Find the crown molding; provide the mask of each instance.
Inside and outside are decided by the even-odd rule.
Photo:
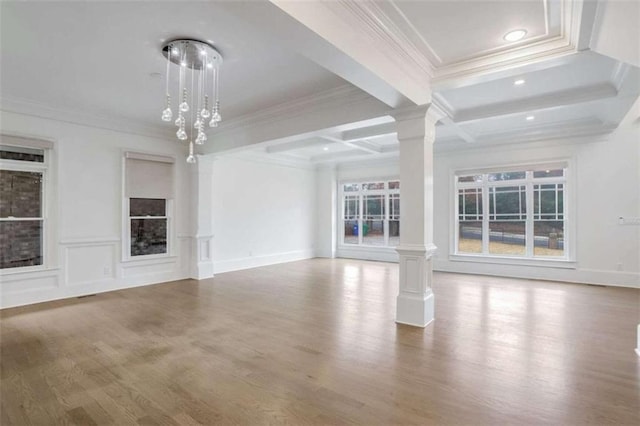
[[[280,155],[268,154],[263,151],[258,152],[246,150],[226,155],[216,155],[216,160],[233,159],[252,162],[260,163],[292,168],[307,170],[315,170],[317,165],[310,161],[302,159],[296,159]]]
[[[585,49],[585,41],[590,39],[593,28],[593,19],[596,7],[583,4],[589,0],[561,0],[559,6],[558,31],[549,31],[553,19],[549,11],[551,6],[547,5],[548,12],[545,17],[547,30],[545,35],[514,44],[512,47],[491,49],[451,63],[444,63],[433,49],[393,1],[384,2],[354,1],[339,0],[321,3],[324,7],[332,10],[332,16],[346,23],[359,34],[364,34],[377,49],[381,51],[400,68],[407,77],[420,81],[426,73],[431,79],[429,86],[445,84],[451,80],[474,77],[498,71],[511,69],[574,53],[581,49]],[[426,98],[416,104],[426,103],[430,100]]]
[[[170,134],[159,127],[147,126],[129,120],[98,115],[76,110],[56,107],[30,100],[12,97],[2,97],[0,100],[0,110],[7,112],[28,115],[68,123],[118,132],[168,140],[172,139]]]
[[[435,146],[436,152],[443,153],[481,150],[498,145],[503,149],[522,149],[522,144],[539,142],[539,147],[558,146],[557,142],[560,138],[565,142],[576,143],[589,141],[580,138],[605,135],[614,131],[619,126],[613,123],[606,123],[595,117],[560,122],[548,125],[541,125],[533,127],[520,127],[497,133],[488,133],[477,136],[475,144],[466,143],[462,139],[454,138],[438,140]]]
[[[215,133],[218,135],[235,131],[241,128],[252,126],[257,126],[276,121],[283,117],[289,118],[306,114],[311,110],[315,111],[319,109],[331,108],[339,106],[357,104],[363,100],[371,98],[371,95],[350,84],[345,84],[329,90],[284,102],[259,111],[243,115],[223,122]]]
[[[434,71],[431,63],[412,42],[380,8],[376,2],[343,0],[304,2],[294,2],[286,0],[269,0],[275,5],[353,59],[385,81],[401,94],[416,104],[430,103],[430,81]],[[376,46],[371,50],[369,46]]]
[[[214,137],[235,131],[250,126],[258,126],[280,120],[284,117],[289,118],[301,116],[320,109],[333,108],[355,105],[371,98],[369,94],[350,84],[345,84],[335,88],[315,94],[290,100],[259,111],[224,121],[218,128],[210,134]],[[3,97],[0,100],[0,110],[8,112],[34,116],[73,124],[172,141],[176,141],[173,133],[160,126],[156,127],[143,125],[125,119],[96,115],[76,110],[59,108],[29,100],[17,98]]]
[[[448,80],[486,74],[492,72],[510,69],[540,62],[574,53],[584,48],[585,41],[590,39],[593,28],[593,16],[596,8],[590,6],[584,7],[585,0],[562,0],[560,22],[561,28],[559,36],[554,36],[521,45],[502,51],[490,53],[454,63],[437,68],[434,78],[434,84],[443,84]],[[585,25],[581,25],[584,19]]]
[[[422,81],[424,73],[432,77],[434,73],[434,66],[432,60],[423,53],[387,13],[383,9],[379,3],[367,1],[352,1],[341,0],[326,3],[335,9],[335,13],[344,18],[348,16],[354,18],[355,22],[349,22],[352,24],[357,22],[359,29],[369,36],[378,48],[396,64],[404,67],[403,72]],[[437,55],[431,50],[435,60]]]

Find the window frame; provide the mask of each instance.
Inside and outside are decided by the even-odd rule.
[[[574,215],[575,195],[575,167],[573,159],[560,159],[547,162],[503,165],[487,167],[480,169],[461,169],[451,170],[451,185],[449,193],[451,198],[450,229],[450,241],[449,260],[466,261],[489,263],[497,263],[568,268],[575,268],[576,242],[576,223]],[[525,255],[491,254],[489,250],[489,224],[490,220],[489,197],[489,187],[499,187],[522,186],[525,186],[526,207],[525,232]],[[563,246],[564,256],[535,256],[534,227],[534,185],[562,184],[563,219],[564,227]],[[459,189],[481,188],[482,218],[482,253],[471,253],[458,251],[459,237]],[[526,171],[525,178],[500,181],[488,181],[487,176],[492,173],[511,172]],[[532,177],[535,171],[554,169],[564,168],[564,177]],[[482,175],[482,182],[458,182],[458,177],[469,175]]]
[[[38,218],[4,218],[0,217],[0,221],[4,222],[25,220],[38,221],[42,222],[41,229],[41,250],[42,262],[38,265],[24,266],[12,268],[0,268],[0,275],[16,273],[33,272],[45,270],[50,268],[53,258],[52,252],[50,247],[51,235],[49,211],[51,202],[50,186],[50,177],[51,149],[41,148],[43,152],[44,162],[23,161],[19,160],[0,159],[0,170],[36,173],[42,173],[41,188],[41,216]],[[10,145],[19,147],[22,145],[5,144]]]
[[[165,201],[165,216],[130,216],[130,204],[132,198],[143,199],[147,199],[149,198],[133,197],[126,197],[127,207],[126,205],[128,217],[127,224],[128,224],[127,235],[128,258],[131,260],[162,258],[170,256],[171,250],[171,243],[170,232],[171,228],[170,224],[171,218],[169,213],[171,199],[159,198]],[[131,228],[132,220],[146,220],[149,219],[154,220],[161,219],[166,219],[166,242],[167,248],[165,253],[161,253],[144,255],[132,255],[131,250],[131,234],[132,236]]]
[[[171,178],[174,183],[176,182],[177,170],[175,157],[171,155],[148,152],[134,152],[129,150],[123,149],[121,159],[121,192],[122,196],[121,213],[122,224],[121,255],[121,261],[124,263],[139,262],[158,260],[165,260],[176,257],[176,240],[174,219],[175,217],[175,200],[172,198],[165,198],[157,197],[153,199],[164,199],[166,204],[165,217],[151,216],[147,218],[166,218],[167,222],[167,249],[166,253],[132,256],[131,253],[131,232],[130,201],[131,198],[146,198],[144,197],[131,197],[127,196],[126,183],[126,162],[129,155],[134,155],[130,158],[136,158],[136,156],[147,157],[153,162],[153,157],[173,159],[173,165]]]
[[[339,196],[338,211],[337,242],[340,249],[395,249],[396,246],[389,246],[390,234],[390,205],[391,195],[395,194],[400,198],[400,188],[389,189],[389,182],[400,181],[399,177],[385,177],[380,178],[345,179],[338,182],[338,192]],[[384,214],[382,219],[383,225],[384,245],[363,244],[364,232],[358,232],[358,244],[345,243],[345,237],[344,232],[345,220],[344,215],[347,196],[357,196],[358,208],[358,230],[363,229],[364,215],[364,201],[365,195],[383,195],[382,205],[384,210]],[[345,191],[343,186],[353,184],[378,183],[384,182],[384,189],[359,189],[356,191]]]

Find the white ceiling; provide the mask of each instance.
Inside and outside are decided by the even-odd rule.
[[[398,148],[392,119],[379,111],[408,98],[390,86],[377,90],[385,80],[338,48],[267,1],[205,2],[5,2],[0,2],[1,88],[2,109],[11,110],[13,105],[44,106],[64,114],[87,113],[117,122],[138,123],[168,136],[173,134],[159,119],[164,99],[164,79],[153,74],[164,74],[165,61],[159,50],[164,42],[179,37],[203,39],[215,45],[224,56],[221,83],[222,112],[226,126],[216,132],[243,132],[246,122],[259,127],[252,133],[265,136],[250,148],[253,155],[312,164],[354,161],[397,156]],[[587,50],[541,60],[539,46],[558,50],[558,40],[578,33],[580,28],[566,24],[589,14],[574,8],[583,3],[564,0],[508,1],[393,1],[368,3],[324,3],[334,8],[349,5],[359,14],[373,12],[380,20],[374,30],[388,29],[398,39],[432,63],[435,70],[448,70],[447,77],[433,80],[433,101],[448,114],[437,127],[436,148],[445,149],[550,138],[558,135],[603,133],[614,129],[640,93],[640,69]],[[379,102],[364,122],[339,122],[310,132],[297,125],[298,132],[276,137],[272,127],[262,134],[260,127],[280,114],[290,114],[292,121],[310,123],[329,96],[342,93]],[[507,66],[495,70],[464,67],[498,57]],[[509,43],[502,36],[516,27],[529,31],[521,42]],[[368,50],[376,50],[366,36],[347,26],[349,34]],[[524,62],[526,51],[538,59]],[[526,84],[514,86],[516,79],[524,79]],[[356,102],[346,108],[359,108]]]
[[[2,2],[1,6],[0,29],[2,48],[2,99],[15,98],[64,109],[85,111],[116,118],[123,117],[151,126],[158,126],[164,99],[164,76],[166,61],[161,53],[162,44],[171,39],[182,37],[207,40],[215,45],[224,57],[221,79],[222,114],[227,119],[249,114],[279,103],[325,91],[346,84],[343,80],[295,52],[283,49],[267,33],[257,31],[213,2],[44,2]],[[153,77],[153,72],[163,75]]]
[[[560,8],[557,1],[538,0],[530,1],[417,1],[399,0],[387,3],[388,7],[394,7],[400,19],[398,25],[410,27],[419,37],[418,46],[422,48],[433,63],[438,66],[448,65],[482,55],[501,51],[527,43],[560,35]],[[527,29],[527,35],[522,41],[506,43],[503,37],[508,30]]]

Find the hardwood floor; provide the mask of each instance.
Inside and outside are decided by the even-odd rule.
[[[199,282],[187,280],[1,311],[1,421],[3,425],[104,424],[199,424],[466,424],[623,424],[640,425],[640,358],[634,353],[636,325],[640,322],[640,290],[439,273],[435,273],[436,321],[424,329],[395,325],[394,314],[398,272],[395,264],[342,260],[317,259],[224,274]]]

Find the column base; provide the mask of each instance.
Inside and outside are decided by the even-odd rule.
[[[433,293],[429,291],[429,293],[421,294],[399,294],[397,297],[396,323],[409,325],[424,328],[434,320],[434,297]]]
[[[191,259],[190,278],[198,280],[214,277],[213,259],[212,261],[211,251],[212,236],[199,236],[193,238],[192,242]]]

